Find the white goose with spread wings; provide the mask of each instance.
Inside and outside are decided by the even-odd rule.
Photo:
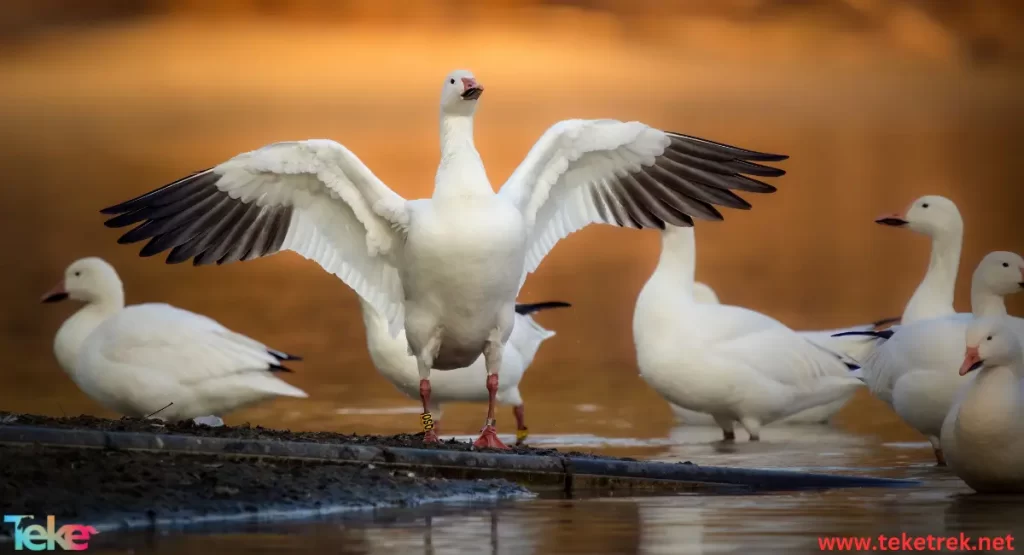
[[[786,156],[760,153],[652,128],[642,123],[607,120],[566,120],[553,125],[540,139],[497,194],[493,190],[473,141],[473,117],[483,89],[470,72],[460,70],[447,75],[442,90],[440,126],[441,155],[432,198],[407,201],[382,183],[354,154],[333,140],[312,140],[273,144],[236,157],[147,194],[104,210],[111,228],[142,223],[121,237],[122,244],[149,239],[141,254],[146,256],[169,250],[168,263],[193,259],[194,264],[225,263],[291,250],[315,261],[344,282],[388,320],[392,336],[404,327],[411,352],[418,360],[425,423],[429,423],[429,371],[467,367],[482,353],[485,358],[490,399],[487,421],[476,446],[503,447],[494,430],[494,404],[502,352],[513,326],[515,299],[522,283],[561,238],[594,222],[641,229],[693,225],[693,219],[722,220],[715,205],[744,209],[751,206],[731,191],[772,192],[774,188],[746,175],[776,177],[785,172],[755,162],[784,160]],[[428,430],[424,441],[437,440]]]

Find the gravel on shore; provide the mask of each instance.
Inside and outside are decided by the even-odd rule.
[[[56,515],[58,522],[86,524],[135,521],[135,526],[162,521],[177,524],[224,515],[234,519],[250,517],[254,520],[267,511],[282,514],[290,511],[323,512],[415,505],[440,500],[481,500],[529,495],[526,489],[503,480],[452,480],[422,477],[407,471],[395,471],[368,465],[344,465],[327,462],[95,449],[83,449],[26,445],[0,445],[0,514],[31,515]],[[9,524],[0,528],[0,540],[12,537]]]

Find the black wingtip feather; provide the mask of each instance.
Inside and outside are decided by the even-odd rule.
[[[267,352],[280,361],[302,361],[303,359],[301,356],[295,355],[272,349],[268,349]]]
[[[858,365],[850,362],[844,361],[844,363],[850,371],[855,371],[860,369],[862,368]]]
[[[271,364],[269,368],[270,371],[272,372],[295,373],[292,369],[279,364]]]
[[[570,303],[561,301],[547,301],[549,302],[529,303],[517,303],[515,306],[515,311],[521,315],[528,315],[540,311],[557,308],[564,308],[573,306]]]
[[[720,156],[741,160],[765,162],[780,162],[789,159],[789,155],[768,153],[754,151],[698,137],[675,132],[665,132],[670,136],[680,139],[692,142],[695,147],[714,153]]]
[[[862,336],[874,337],[884,339],[890,339],[896,331],[890,329],[874,331],[850,331],[833,334],[832,337]]]
[[[140,201],[149,198],[160,195],[166,192],[171,188],[202,174],[212,171],[213,167],[197,171],[189,175],[176,180],[161,187],[134,198],[115,205],[109,206],[100,210],[100,214],[115,215],[135,210]]]

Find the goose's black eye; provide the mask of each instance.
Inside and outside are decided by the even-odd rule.
[[[993,339],[993,335],[992,337],[991,335],[986,338],[987,341],[992,341]]]
[[[1002,265],[1003,267],[1008,268],[1009,266],[1010,265],[1006,262],[1005,261]]]
[[[924,203],[923,205],[922,203],[922,208],[926,209],[929,208],[929,204],[928,203]]]
[[[80,271],[76,271],[75,273],[74,271],[74,276],[78,277],[79,275],[80,277],[81,273]]]
[[[450,84],[455,84],[455,81],[453,77],[451,80],[450,78]]]

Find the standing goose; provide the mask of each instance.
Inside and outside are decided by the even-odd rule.
[[[824,349],[837,354],[850,366],[859,366],[858,361],[866,357],[877,344],[877,337],[853,336],[847,336],[841,335],[848,332],[861,332],[876,331],[899,322],[901,318],[886,318],[869,324],[865,324],[839,329],[816,331],[797,331],[801,336],[816,344]],[[798,423],[820,423],[828,419],[841,405],[830,411],[824,411],[822,406],[788,418],[784,421]],[[721,304],[716,292],[707,284],[700,282],[694,282],[694,300],[699,303],[716,304]]]
[[[959,368],[960,377],[976,371],[977,376],[966,385],[944,420],[941,432],[941,444],[950,468],[975,491],[986,493],[1024,493],[1024,362],[1020,337],[1010,326],[1006,317],[978,318],[969,324],[966,331],[963,361]]]
[[[553,301],[533,304],[516,304],[515,323],[509,340],[504,349],[501,372],[502,379],[495,400],[500,404],[512,405],[516,424],[516,444],[522,444],[528,436],[528,429],[525,423],[524,401],[519,390],[520,381],[533,360],[541,344],[556,334],[539,325],[530,315],[541,310],[571,306],[566,302]],[[372,361],[379,372],[401,392],[414,400],[419,397],[419,376],[415,357],[409,354],[404,331],[394,338],[389,334],[387,322],[366,301],[360,301],[367,335],[367,342]],[[440,373],[432,378],[430,412],[434,422],[433,430],[436,434],[440,426],[442,404],[450,402],[480,402],[489,400],[486,385],[486,370],[483,357],[479,357],[470,366]]]
[[[202,422],[219,421],[219,415],[277,396],[305,398],[307,393],[277,378],[275,373],[290,372],[281,362],[300,358],[270,348],[252,339],[227,329],[210,318],[162,303],[153,303],[125,306],[123,286],[114,268],[101,258],[90,257],[75,261],[66,269],[64,279],[42,298],[43,302],[56,302],[71,298],[86,305],[65,321],[55,336],[54,349],[59,365],[86,394],[105,408],[126,416],[141,418],[151,416],[172,421],[195,419]]]
[[[738,421],[747,431],[752,441],[760,440],[760,427],[810,408],[845,400],[863,385],[850,371],[840,355],[823,349],[774,319],[760,313],[739,307],[696,302],[693,296],[695,253],[694,229],[669,226],[662,232],[662,250],[656,269],[641,291],[634,312],[633,331],[641,377],[671,403],[693,411],[711,414],[727,440],[735,440],[734,425]]]
[[[906,423],[927,437],[932,445],[939,465],[946,464],[940,442],[941,428],[957,390],[966,382],[956,371],[963,357],[966,328],[975,317],[1007,317],[1004,296],[1024,290],[1024,259],[1012,252],[996,251],[985,256],[974,271],[971,286],[972,313],[961,313],[904,324],[879,332],[848,332],[878,337],[883,340],[862,363],[862,374],[872,394],[890,405]],[[1024,322],[1019,318],[1009,318],[1008,325],[1024,338]]]
[[[899,319],[889,318],[870,324],[841,329],[822,331],[797,331],[803,338],[836,355],[851,369],[859,368],[859,361],[867,356],[877,343],[877,337],[854,336],[834,337],[837,333],[859,331],[871,331],[893,323]],[[813,407],[779,420],[777,424],[803,425],[808,424],[824,424],[847,403],[848,398],[841,398],[833,402]],[[670,403],[675,418],[684,423],[695,425],[712,425],[716,422],[711,415],[690,410]],[[716,292],[707,284],[700,282],[694,282],[693,298],[695,302],[707,304],[721,304]]]
[[[526,278],[561,238],[594,222],[641,229],[693,225],[693,219],[722,220],[716,205],[747,210],[751,206],[731,190],[767,193],[775,188],[745,175],[777,177],[785,172],[755,162],[785,160],[786,156],[755,152],[653,128],[641,123],[610,120],[565,120],[546,131],[497,194],[493,190],[473,141],[473,117],[484,89],[470,71],[458,70],[445,77],[440,104],[440,158],[431,199],[406,200],[387,187],[348,148],[327,139],[276,143],[241,155],[101,212],[116,215],[105,223],[112,228],[142,223],[119,238],[122,243],[150,240],[139,253],[144,257],[168,250],[167,263],[222,264],[291,250],[311,259],[342,280],[387,320],[392,337],[405,328],[410,353],[417,357],[424,422],[430,422],[430,371],[467,367],[484,354],[490,403],[485,424],[474,446],[504,448],[495,431],[494,407],[503,350],[513,327],[516,295]],[[436,441],[436,434],[425,429],[424,441]]]
[[[955,203],[943,196],[929,195],[916,199],[905,212],[885,215],[876,219],[876,223],[893,227],[906,228],[930,237],[932,241],[930,260],[925,276],[906,305],[901,320],[902,324],[910,324],[916,321],[952,315],[956,313],[953,302],[963,240],[964,226],[961,215]]]

